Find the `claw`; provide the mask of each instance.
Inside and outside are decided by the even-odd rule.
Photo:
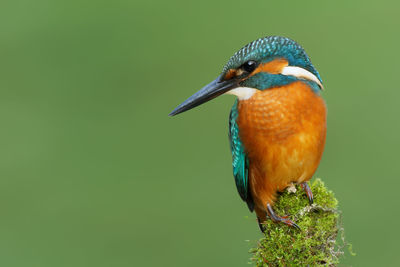
[[[262,232],[265,233],[265,228],[263,224],[262,225],[262,220],[261,219],[257,217],[259,227]]]
[[[313,194],[310,187],[309,186],[307,182],[304,182],[300,184],[301,187],[305,192],[308,198],[310,205],[313,204]]]
[[[294,227],[300,230],[300,227],[286,216],[281,217],[275,214],[275,213],[272,208],[270,204],[268,202],[267,207],[267,212],[270,218],[275,222],[281,222],[291,227]]]

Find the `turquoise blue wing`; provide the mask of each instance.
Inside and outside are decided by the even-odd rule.
[[[248,159],[245,153],[244,148],[239,136],[239,131],[237,123],[238,111],[237,106],[238,102],[237,99],[232,108],[230,113],[229,124],[229,135],[230,145],[232,156],[233,172],[238,192],[242,200],[246,202],[251,212],[254,210],[254,204],[249,190],[248,165]]]

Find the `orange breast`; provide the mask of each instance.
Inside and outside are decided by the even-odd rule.
[[[249,182],[253,198],[257,207],[264,210],[267,203],[273,204],[276,192],[284,190],[292,181],[298,183],[309,180],[317,169],[324,148],[326,132],[326,108],[325,103],[321,97],[312,91],[308,85],[302,82],[296,82],[289,85],[257,92],[249,100],[241,100],[238,105],[239,115],[238,119],[239,133],[249,159]]]

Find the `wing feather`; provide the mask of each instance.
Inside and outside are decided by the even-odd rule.
[[[240,139],[239,134],[239,129],[237,124],[238,110],[237,108],[238,100],[236,100],[231,110],[229,120],[229,135],[230,145],[232,156],[233,175],[234,175],[236,186],[239,194],[242,200],[246,202],[251,212],[254,210],[254,203],[249,190],[248,165],[248,159],[244,150],[243,144]]]

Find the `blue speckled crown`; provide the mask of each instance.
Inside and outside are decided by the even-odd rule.
[[[229,69],[233,69],[237,68],[247,61],[250,60],[254,60],[260,62],[267,62],[280,57],[287,59],[290,66],[296,66],[304,68],[312,73],[322,82],[322,80],[318,72],[314,67],[304,49],[297,43],[295,41],[285,37],[275,36],[270,36],[268,37],[260,38],[248,44],[235,53],[229,60],[223,69],[223,73],[226,73]]]

